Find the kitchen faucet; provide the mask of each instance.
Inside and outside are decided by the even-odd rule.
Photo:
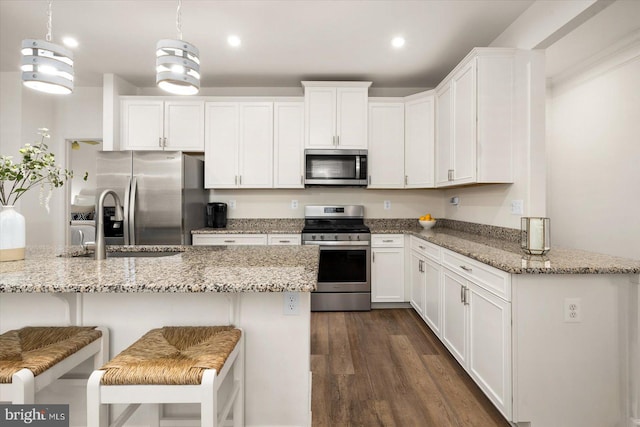
[[[95,257],[96,260],[101,260],[106,259],[106,250],[104,230],[104,201],[107,195],[111,195],[116,203],[115,214],[113,218],[116,221],[123,221],[123,213],[120,199],[115,191],[110,189],[106,189],[99,196],[97,209],[98,211],[98,218],[96,226]]]

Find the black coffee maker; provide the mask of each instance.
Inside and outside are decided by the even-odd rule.
[[[218,228],[226,228],[227,222],[227,203],[214,202],[216,203],[208,203],[206,209],[207,227]]]

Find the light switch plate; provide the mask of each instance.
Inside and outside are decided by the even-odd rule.
[[[387,200],[385,200],[384,203],[384,209],[386,210],[390,210],[391,208],[391,201]]]
[[[236,207],[236,200],[229,200],[228,205],[230,210],[231,209],[235,209]]]
[[[291,209],[297,209],[298,207],[298,200],[291,200]]]

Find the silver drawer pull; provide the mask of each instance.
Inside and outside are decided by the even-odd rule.
[[[386,240],[381,241],[384,243],[393,243],[393,240],[388,239]]]
[[[290,243],[290,240],[279,240],[279,243]]]
[[[423,250],[426,250],[426,247],[422,246],[423,245],[418,245],[419,248]]]
[[[459,267],[465,271],[470,272],[472,272],[472,268],[467,267],[463,265],[459,265],[461,266]]]
[[[233,240],[224,240],[225,243],[234,243],[237,241]]]

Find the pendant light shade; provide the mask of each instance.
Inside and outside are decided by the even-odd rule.
[[[182,40],[163,39],[158,41],[156,49],[156,80],[157,86],[166,91],[174,94],[183,95],[192,95],[198,93],[200,86],[200,68],[199,51],[195,46]]]
[[[22,41],[22,58],[21,67],[23,84],[28,87],[43,92],[55,94],[68,94],[72,93],[74,86],[73,53],[62,46],[46,41],[30,39],[26,39]]]

